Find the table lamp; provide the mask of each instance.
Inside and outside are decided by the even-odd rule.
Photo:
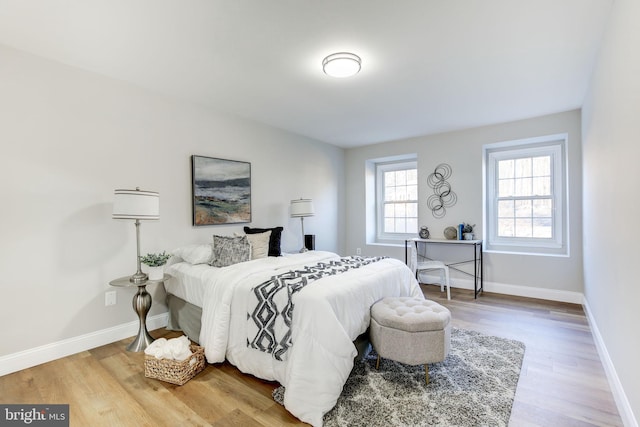
[[[311,199],[302,199],[291,200],[291,217],[299,217],[301,220],[302,236],[303,244],[302,248],[299,252],[305,252],[308,250],[304,245],[304,240],[305,236],[304,229],[304,218],[309,217],[314,215],[314,208],[313,203]]]
[[[141,271],[140,252],[140,220],[159,220],[159,193],[151,191],[145,191],[137,188],[133,190],[115,189],[113,212],[112,217],[115,219],[135,220],[136,234],[137,254],[136,258],[137,264],[137,271],[129,279],[132,283],[137,284],[146,282],[149,276]]]

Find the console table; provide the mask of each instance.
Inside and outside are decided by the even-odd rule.
[[[405,263],[408,263],[408,252],[410,244],[414,244],[418,256],[427,259],[427,250],[429,245],[456,245],[462,250],[472,250],[472,254],[473,258],[466,258],[461,261],[446,263],[449,268],[460,272],[474,278],[474,298],[477,298],[478,294],[483,292],[483,259],[482,240],[460,240],[430,239],[414,238],[405,240]],[[469,263],[473,263],[473,272],[472,274],[457,267]],[[422,244],[425,250],[421,253],[419,249]]]
[[[149,280],[139,283],[134,283],[130,281],[130,276],[123,277],[112,281],[109,284],[116,287],[122,287],[137,286],[138,290],[133,298],[132,305],[139,318],[139,329],[137,337],[125,348],[129,351],[137,352],[142,351],[155,340],[149,333],[146,326],[146,318],[152,304],[152,300],[151,296],[146,290],[146,285],[162,283],[170,278],[170,275],[164,274],[163,280]]]

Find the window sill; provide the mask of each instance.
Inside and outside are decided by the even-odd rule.
[[[396,247],[404,247],[405,245],[404,239],[402,242],[367,242],[366,245],[371,246]]]
[[[530,252],[522,250],[514,251],[505,250],[489,249],[484,248],[483,253],[491,253],[505,255],[514,255],[523,256],[521,255],[530,256],[539,256],[554,257],[567,258],[571,256],[567,253],[558,253]]]

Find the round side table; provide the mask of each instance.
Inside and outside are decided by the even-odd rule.
[[[142,351],[155,340],[149,333],[146,326],[146,317],[152,305],[152,297],[146,290],[146,285],[162,283],[170,278],[170,275],[164,274],[163,280],[149,280],[137,284],[130,281],[130,276],[119,278],[110,282],[109,285],[117,287],[124,287],[137,286],[139,291],[133,296],[132,305],[139,318],[139,331],[134,341],[129,344],[126,349],[133,352]]]

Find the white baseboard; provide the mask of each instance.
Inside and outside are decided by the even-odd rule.
[[[559,290],[553,289],[533,287],[515,285],[491,282],[485,282],[484,285],[485,291],[503,294],[548,300],[562,302],[578,304],[582,304],[584,296],[581,292]]]
[[[549,300],[563,302],[578,304],[582,304],[584,296],[581,292],[557,290],[553,289],[514,285],[494,282],[489,282],[484,280],[484,291],[502,294]],[[474,290],[474,281],[471,279],[453,277],[449,279],[452,288],[457,288]],[[421,278],[428,279],[429,283],[439,283],[440,277],[433,275],[421,276]]]
[[[586,297],[583,302],[584,310],[589,323],[596,346],[598,352],[601,360],[619,412],[624,426],[629,427],[638,427],[638,423],[623,388],[616,370],[614,366],[598,328],[597,324],[589,306]]]
[[[137,335],[139,327],[139,320],[128,323],[60,341],[0,357],[0,376],[5,375],[84,351]],[[149,330],[157,329],[167,325],[168,313],[164,313],[148,317],[146,323]]]

